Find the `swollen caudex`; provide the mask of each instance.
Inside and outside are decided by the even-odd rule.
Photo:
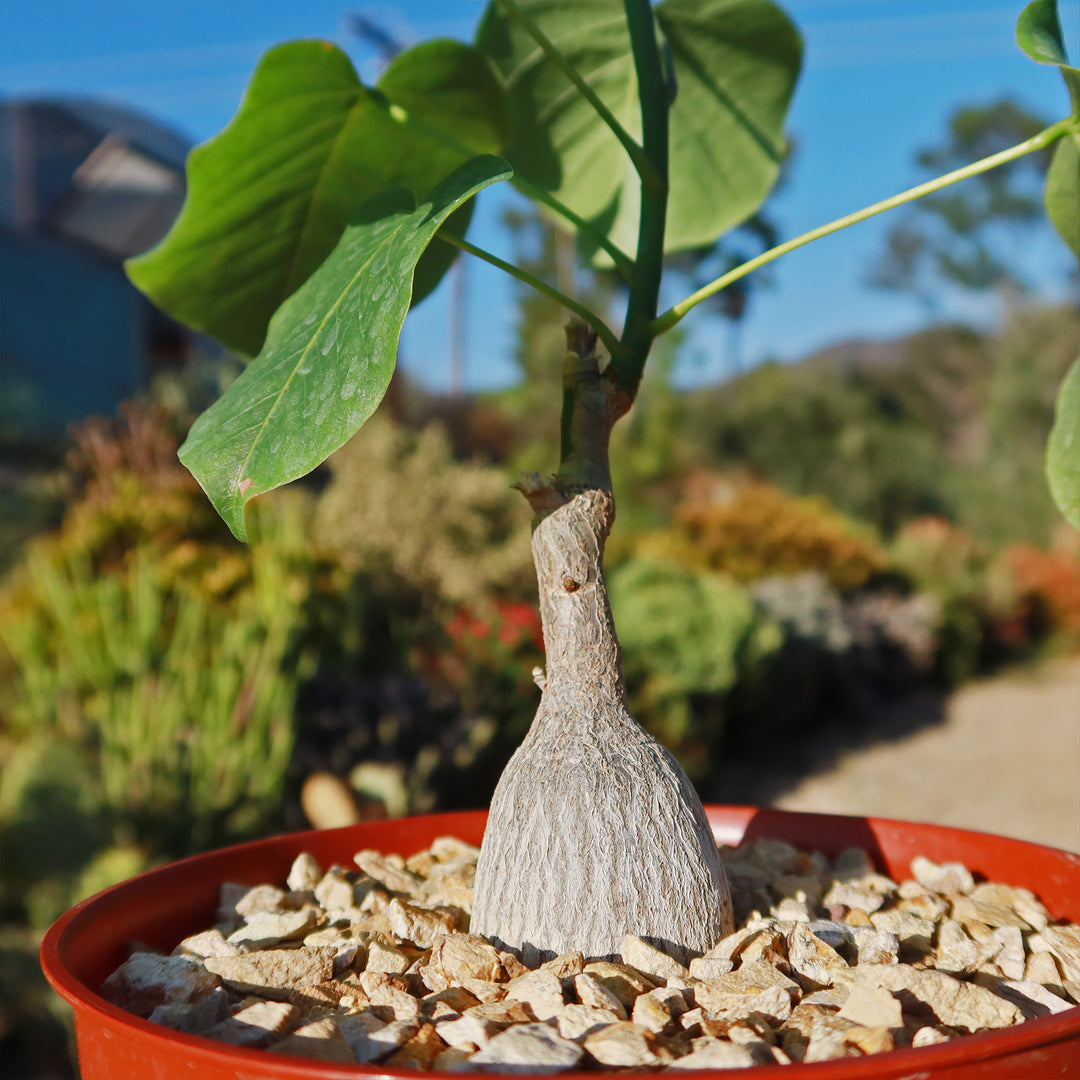
[[[731,909],[725,877],[701,803],[680,766],[628,713],[616,639],[601,568],[603,547],[614,511],[610,494],[597,490],[579,493],[538,521],[533,539],[547,656],[546,679],[538,712],[528,735],[504,771],[493,800],[477,872],[472,928],[531,965],[575,949],[593,956],[614,956],[629,932],[682,962],[708,949],[731,930]]]

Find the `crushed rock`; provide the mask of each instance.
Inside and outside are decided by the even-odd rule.
[[[865,851],[850,848],[833,861],[772,839],[721,850],[744,924],[685,968],[639,936],[625,935],[619,957],[589,959],[576,952],[556,957],[533,970],[468,930],[477,848],[446,836],[408,859],[371,851],[357,853],[354,868],[321,867],[310,854],[298,855],[284,885],[222,884],[216,926],[181,940],[171,956],[137,951],[106,980],[100,991],[112,1003],[169,1028],[244,1047],[329,1061],[455,1072],[561,1072],[570,1070],[711,1069],[833,1060],[934,1044],[1060,1012],[1080,1005],[1080,927],[1055,922],[1035,895],[1025,889],[976,880],[964,865],[913,858],[910,880],[897,883],[877,871]]]

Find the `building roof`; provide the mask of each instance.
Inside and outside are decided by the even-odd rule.
[[[0,226],[42,234],[73,242],[109,260],[118,261],[152,247],[169,228],[185,198],[184,161],[191,144],[180,135],[134,110],[104,102],[78,99],[31,99],[0,102]]]

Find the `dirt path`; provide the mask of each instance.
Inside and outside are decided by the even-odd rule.
[[[1011,673],[965,687],[946,701],[943,722],[918,730],[904,738],[841,753],[829,769],[807,777],[772,801],[784,809],[863,814],[933,822],[1012,836],[1080,852],[1080,659],[1052,661],[1028,672]]]

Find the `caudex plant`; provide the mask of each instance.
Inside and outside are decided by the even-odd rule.
[[[254,359],[222,397],[197,420],[179,454],[238,538],[246,539],[244,507],[251,498],[308,473],[348,440],[376,409],[390,381],[406,312],[432,289],[460,251],[489,262],[559,301],[571,313],[563,364],[560,463],[549,479],[530,474],[516,484],[535,512],[533,546],[546,650],[537,717],[496,789],[477,872],[473,929],[532,962],[564,951],[611,956],[629,931],[684,961],[731,930],[732,913],[725,877],[701,803],[676,760],[630,717],[602,568],[604,545],[616,513],[607,451],[612,427],[633,405],[650,347],[700,302],[786,252],[858,221],[1058,142],[1045,188],[1048,216],[1080,257],[1080,71],[1067,63],[1055,0],[1034,0],[1018,17],[1018,44],[1033,60],[1060,68],[1071,102],[1071,114],[1023,143],[779,245],[660,312],[658,298],[665,255],[709,243],[753,214],[774,182],[784,150],[783,123],[801,64],[801,36],[786,14],[765,0],[492,0],[472,44],[430,40],[396,57],[373,88],[362,84],[344,53],[324,41],[296,41],[274,48],[261,60],[234,120],[219,136],[190,153],[188,201],[161,245],[128,264],[132,280],[164,310]],[[613,269],[625,283],[621,330],[558,289],[465,240],[474,199],[484,188],[509,181],[562,228],[574,231],[581,260]],[[1080,369],[1073,368],[1049,455],[1052,486],[1068,515],[1080,524]]]

